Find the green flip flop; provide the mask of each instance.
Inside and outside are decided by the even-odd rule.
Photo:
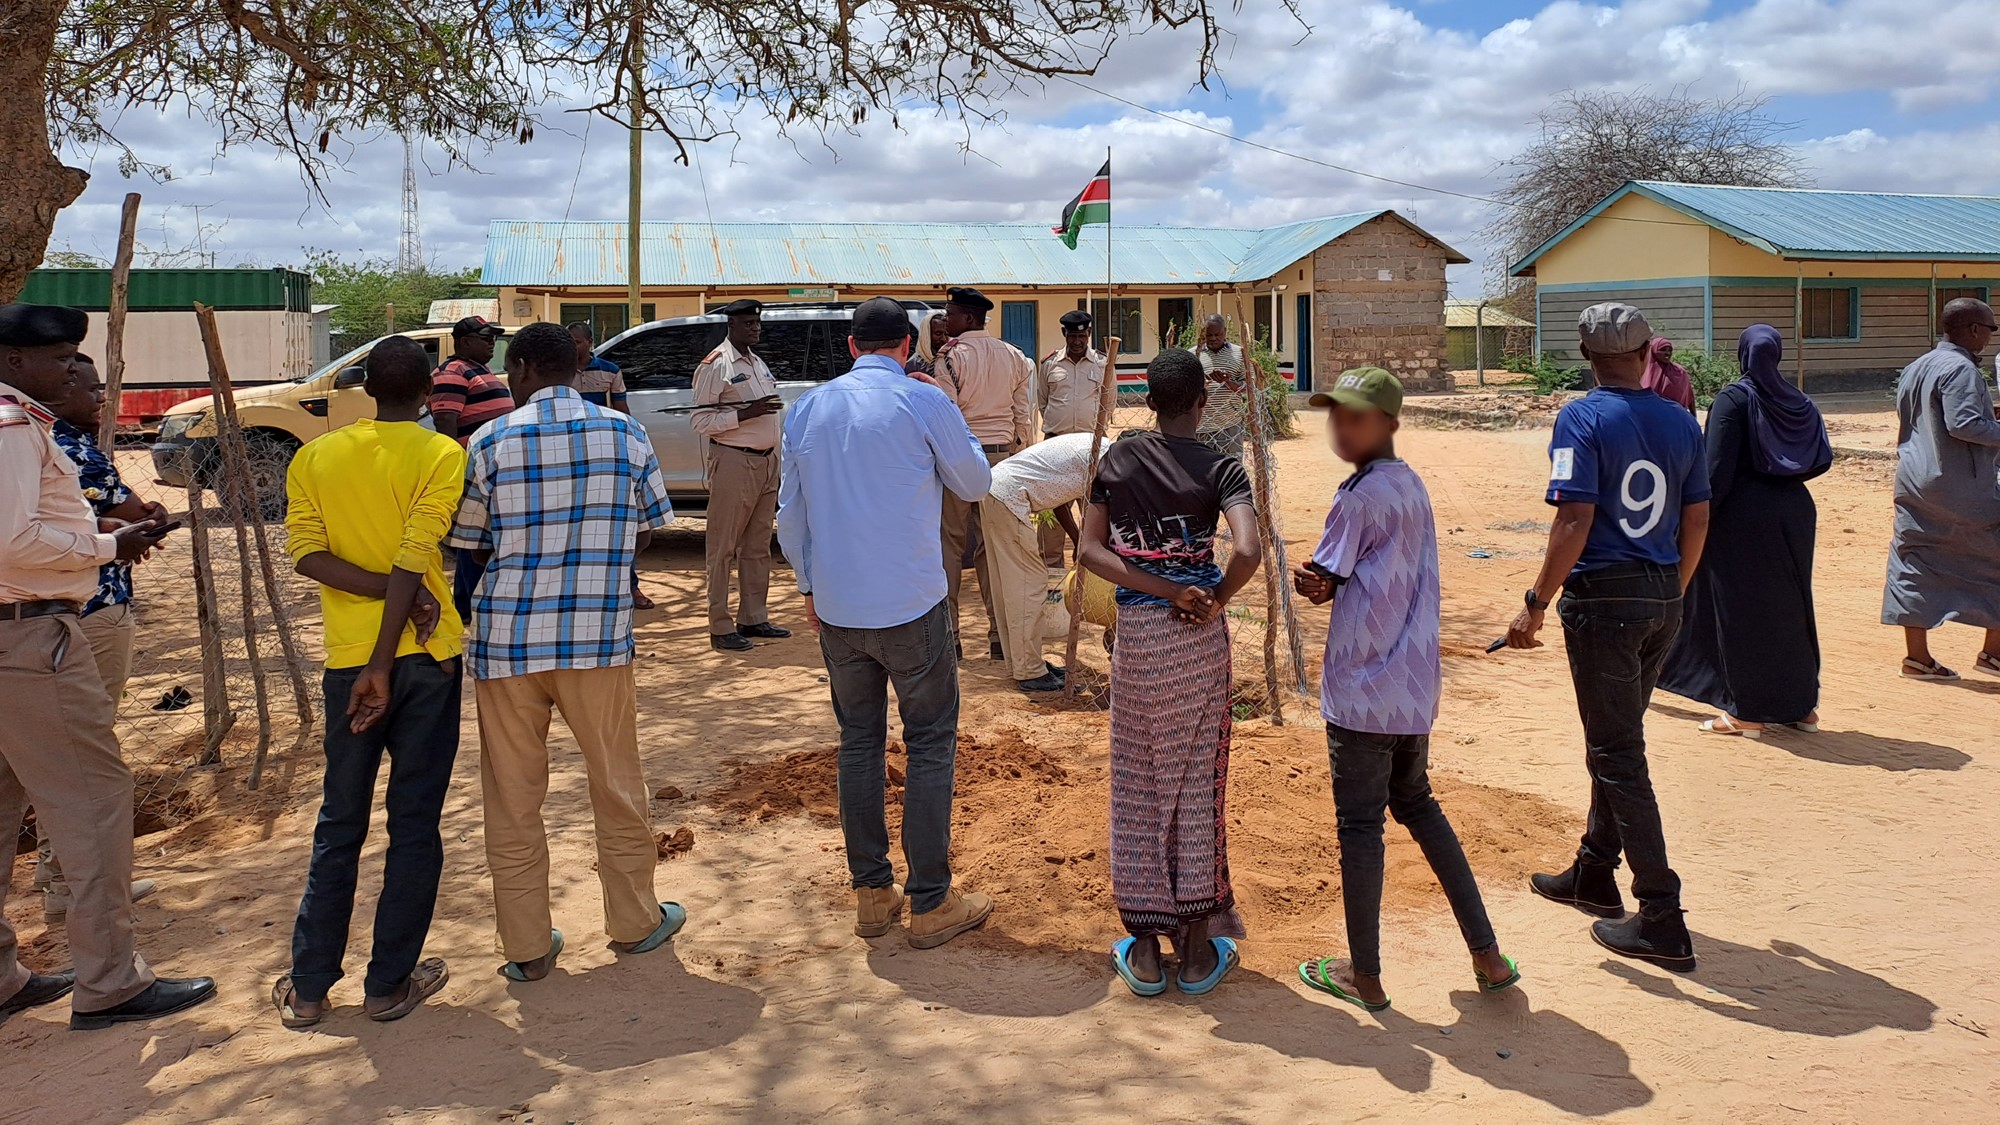
[[[1522,980],[1522,975],[1515,960],[1510,956],[1501,954],[1510,971],[1510,976],[1496,982],[1489,979],[1482,971],[1475,969],[1475,977],[1482,990],[1487,993],[1497,993],[1508,989],[1518,984]]]
[[[544,979],[553,968],[557,958],[564,947],[564,939],[560,930],[551,928],[551,948],[545,955],[528,962],[508,961],[499,968],[499,973],[511,980],[523,983]],[[546,962],[538,971],[530,968],[536,962]]]
[[[1391,1007],[1391,1001],[1386,999],[1378,1004],[1369,1002],[1360,997],[1345,990],[1326,976],[1326,967],[1338,958],[1322,958],[1316,961],[1308,961],[1298,964],[1298,975],[1307,986],[1371,1013],[1378,1013]]]

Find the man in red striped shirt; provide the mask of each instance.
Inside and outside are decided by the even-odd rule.
[[[463,447],[483,424],[514,410],[514,403],[506,384],[486,367],[495,354],[495,341],[505,334],[503,329],[475,315],[461,319],[454,325],[451,356],[434,371],[430,407],[437,432],[457,439]]]

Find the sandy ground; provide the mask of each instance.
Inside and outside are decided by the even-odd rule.
[[[226,771],[209,816],[140,841],[142,871],[164,887],[138,909],[142,949],[162,971],[218,975],[222,998],[182,1017],[94,1034],[67,1032],[60,1005],[0,1024],[0,1122],[243,1121],[633,1122],[670,1119],[843,1122],[903,1120],[1541,1121],[1610,1116],[1650,1122],[2000,1121],[2000,989],[1991,973],[1997,680],[1926,686],[1896,679],[1897,634],[1875,623],[1889,515],[1887,463],[1846,460],[1813,486],[1821,505],[1818,589],[1825,666],[1824,732],[1749,743],[1697,735],[1695,706],[1662,696],[1651,717],[1654,774],[1702,961],[1687,978],[1614,959],[1586,939],[1586,917],[1532,897],[1524,873],[1564,863],[1586,801],[1579,732],[1559,643],[1530,654],[1478,655],[1511,615],[1539,557],[1543,434],[1411,431],[1403,449],[1432,487],[1444,561],[1447,695],[1432,752],[1438,790],[1468,845],[1504,946],[1523,964],[1525,986],[1496,998],[1478,993],[1449,914],[1410,842],[1393,825],[1385,952],[1394,1009],[1375,1017],[1304,992],[1292,964],[1341,944],[1339,885],[1324,745],[1316,721],[1241,724],[1231,777],[1232,859],[1250,932],[1244,968],[1210,998],[1139,1001],[1110,976],[1104,715],[1025,704],[992,662],[968,664],[955,845],[960,879],[1001,896],[990,926],[935,952],[853,937],[826,753],[834,737],[815,645],[804,636],[729,658],[703,644],[698,536],[679,532],[646,559],[657,611],[640,628],[642,732],[660,831],[690,830],[693,848],[661,865],[660,891],[689,905],[693,920],[669,951],[623,959],[604,946],[581,761],[564,742],[549,794],[558,916],[571,948],[549,980],[522,986],[496,977],[471,718],[446,816],[447,868],[429,952],[449,958],[455,975],[439,1001],[399,1024],[373,1025],[358,1014],[369,896],[379,876],[380,841],[370,849],[342,1006],[312,1033],[283,1031],[268,1007],[308,854],[317,764],[284,758],[254,801]],[[1342,469],[1312,437],[1280,447],[1286,526],[1296,549],[1312,536]],[[33,960],[61,956],[30,895],[8,904]],[[1977,635],[1955,627],[1939,638],[1940,656],[1966,667]],[[783,597],[778,619],[799,625],[796,601]]]

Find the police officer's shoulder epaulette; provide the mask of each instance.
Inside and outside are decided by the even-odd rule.
[[[0,395],[0,427],[8,427],[26,425],[32,417],[21,401],[10,396]]]
[[[1048,362],[1056,360],[1063,354],[1065,349],[1061,348],[1053,349],[1044,359],[1043,362]]]
[[[701,360],[702,365],[715,362],[722,358],[723,352],[723,348],[719,345]]]

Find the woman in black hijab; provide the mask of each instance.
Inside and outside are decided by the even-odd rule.
[[[1767,724],[1789,725],[1808,732],[1817,731],[1820,657],[1813,609],[1812,574],[1817,508],[1804,483],[1828,470],[1832,454],[1821,415],[1811,399],[1781,376],[1782,336],[1769,325],[1757,324],[1743,332],[1738,351],[1743,378],[1719,392],[1708,415],[1706,447],[1712,493],[1708,544],[1685,600],[1682,629],[1664,667],[1660,688],[1717,707],[1722,714],[1701,724],[1703,732],[1760,739]]]

